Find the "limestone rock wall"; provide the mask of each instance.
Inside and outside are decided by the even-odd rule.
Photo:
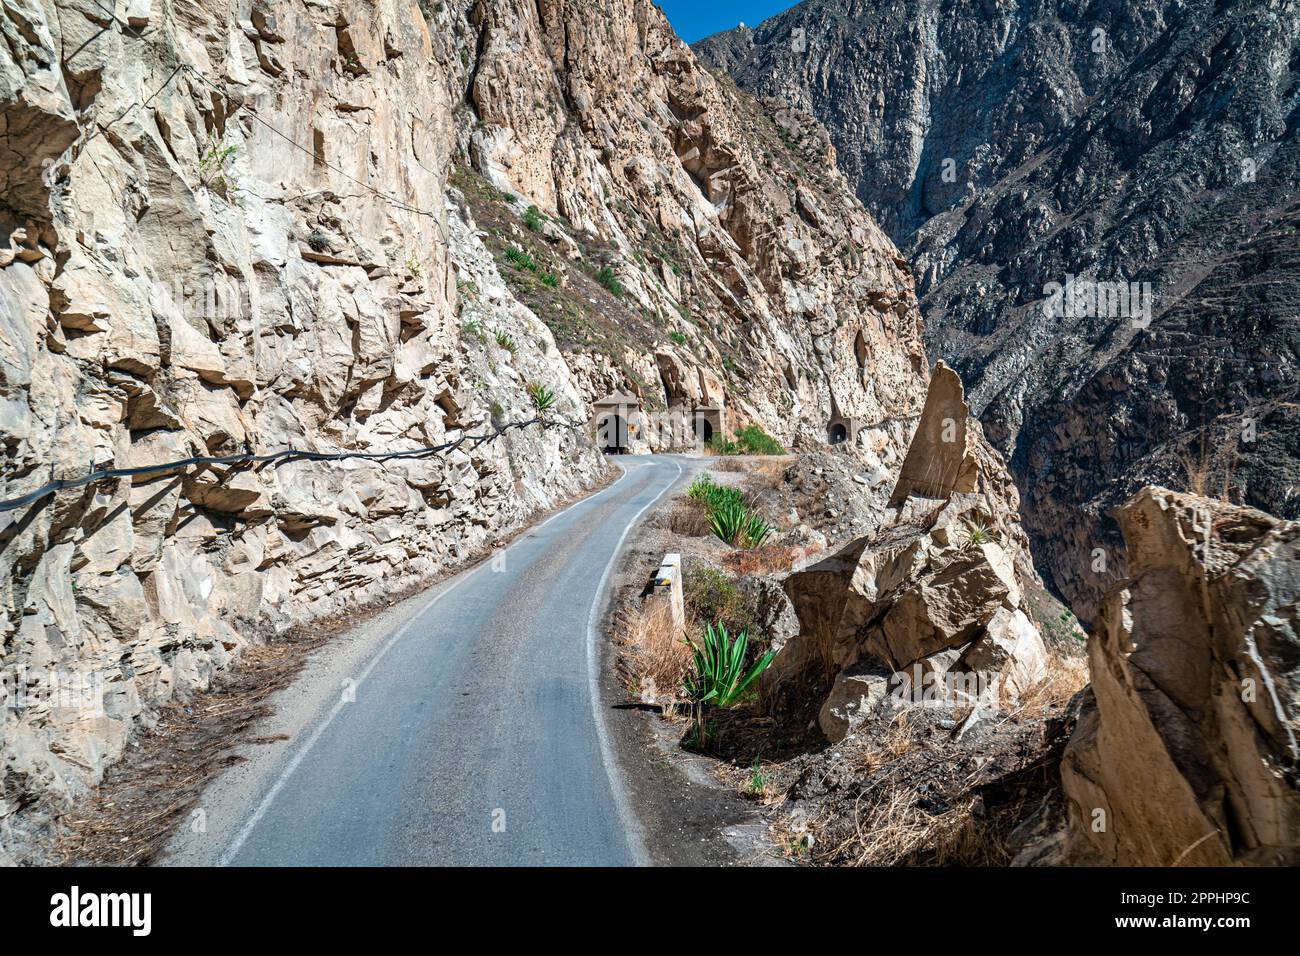
[[[444,191],[454,142],[450,72],[414,2],[165,2],[116,4],[117,21],[91,0],[16,0],[0,10],[0,131],[0,232],[20,230],[16,255],[0,269],[0,435],[4,448],[3,498],[104,466],[139,466],[191,456],[296,449],[382,451],[435,445],[533,415],[526,383],[543,381],[559,395],[558,414],[581,420],[580,393],[547,328],[502,293],[491,306],[493,323],[533,347],[499,355],[459,334],[457,270],[493,289],[502,283],[464,222],[448,214]],[[584,488],[606,465],[579,430],[533,426],[434,458],[385,462],[295,463],[255,470],[193,469],[147,480],[102,482],[5,515],[0,538],[0,762],[0,826],[37,797],[63,798],[97,778],[155,704],[206,684],[259,629],[324,617],[398,591],[481,550],[526,516]]]
[[[587,3],[548,0],[534,5],[476,2],[466,11],[479,39],[466,64],[466,137],[473,165],[499,188],[537,206],[563,232],[582,242],[595,238],[606,244],[607,262],[659,336],[661,382],[670,400],[682,395],[674,376],[684,367],[714,380],[735,425],[755,420],[785,442],[825,442],[827,422],[836,411],[863,423],[862,447],[884,452],[895,465],[906,444],[924,393],[926,368],[912,278],[893,246],[856,201],[834,164],[834,148],[817,121],[777,101],[757,101],[702,66],[651,2],[632,0],[607,4],[596,17]],[[454,4],[439,16],[450,23],[459,15]]]

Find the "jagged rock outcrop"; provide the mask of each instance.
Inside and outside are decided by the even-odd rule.
[[[859,450],[888,469],[901,462],[928,380],[912,277],[890,242],[851,196],[825,132],[806,114],[747,96],[701,67],[648,0],[616,0],[596,19],[582,3],[240,0],[134,6],[130,21],[92,0],[15,0],[0,9],[1,235],[13,237],[0,270],[0,498],[102,467],[145,466],[192,456],[295,450],[383,452],[493,436],[429,458],[196,468],[67,490],[8,516],[0,533],[3,605],[0,662],[11,705],[0,710],[0,844],[8,848],[20,807],[58,807],[98,778],[160,703],[202,688],[263,630],[320,619],[393,594],[481,551],[532,513],[588,486],[606,467],[587,434],[557,422],[586,420],[592,400],[630,390],[652,411],[722,400],[733,426],[754,420],[787,443],[823,443],[832,413],[859,421]],[[499,426],[531,418],[534,382],[556,392],[555,424],[497,433]],[[61,705],[58,688],[88,688],[87,704]]]
[[[1300,851],[1300,523],[1283,521],[1258,511],[1154,487],[1141,490],[1117,515],[1128,545],[1132,578],[1106,601],[1089,642],[1091,683],[1062,762],[1062,783],[1068,803],[1068,833],[1046,854],[1041,847],[1028,854],[1040,860],[1143,866],[1257,864],[1297,864]]]
[[[929,350],[960,372],[991,441],[1007,456],[1024,492],[1025,523],[1036,543],[1040,568],[1083,618],[1091,619],[1105,590],[1123,577],[1122,540],[1107,512],[1147,482],[1218,493],[1288,518],[1300,518],[1300,412],[1296,368],[1300,284],[1299,11],[1294,0],[1238,2],[1138,0],[1070,7],[1034,0],[966,0],[941,6],[926,0],[807,0],[755,28],[740,28],[700,42],[696,49],[755,95],[781,97],[823,120],[858,194],[908,257],[918,278]],[[1119,284],[1150,282],[1149,309],[1117,309]],[[1052,283],[1065,285],[1078,277],[1076,308],[1050,310]]]
[[[821,702],[817,720],[825,737],[837,742],[866,721],[888,715],[905,706],[933,706],[968,711],[1016,699],[1045,676],[1047,657],[1042,638],[1023,608],[1022,576],[1031,581],[1033,573],[1017,523],[1015,489],[996,479],[1002,468],[995,452],[985,446],[976,421],[966,421],[963,393],[954,373],[940,366],[932,377],[924,412],[901,473],[880,529],[790,577],[783,583],[799,619],[799,637],[789,640],[764,676],[764,693],[775,708],[799,713],[794,701],[811,696]],[[961,420],[960,442],[954,423]]]

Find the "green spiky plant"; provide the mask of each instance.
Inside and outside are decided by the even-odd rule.
[[[770,649],[760,657],[746,670],[745,663],[748,641],[747,632],[742,630],[733,640],[721,622],[707,625],[700,647],[694,648],[692,672],[685,679],[684,688],[691,702],[697,706],[729,707],[742,699],[777,654]]]
[[[742,537],[749,512],[742,502],[731,500],[724,500],[710,510],[709,523],[712,533],[726,543],[735,546]]]
[[[505,255],[508,261],[514,264],[517,269],[536,272],[537,268],[536,264],[532,256],[520,248],[513,246],[509,246],[506,250]]]
[[[747,509],[747,514],[741,532],[741,538],[745,547],[750,548],[758,548],[773,532],[775,528],[755,512]]]
[[[963,549],[969,550],[994,540],[994,533],[992,527],[987,524],[975,521],[969,521],[964,524],[965,539],[963,543]]]
[[[749,506],[742,492],[735,488],[717,485],[709,474],[697,477],[688,490],[688,497],[702,503],[709,517],[710,530],[723,541],[734,546],[752,548],[760,546],[774,531],[773,527]]]
[[[556,399],[555,392],[540,382],[534,381],[528,384],[527,390],[532,403],[539,413],[544,414],[555,407]]]

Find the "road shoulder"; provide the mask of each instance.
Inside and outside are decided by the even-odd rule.
[[[768,865],[779,861],[767,836],[767,824],[756,805],[740,797],[735,790],[724,785],[714,773],[714,762],[685,751],[678,746],[682,727],[660,717],[655,708],[631,695],[620,666],[620,651],[613,637],[619,609],[637,601],[663,555],[664,539],[658,516],[669,511],[673,501],[684,493],[693,476],[709,463],[707,459],[683,459],[683,478],[634,527],[618,557],[601,621],[601,695],[611,742],[631,806],[646,835],[646,850],[652,864],[662,866],[723,866]]]

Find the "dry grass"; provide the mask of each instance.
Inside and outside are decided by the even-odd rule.
[[[931,865],[997,865],[1006,862],[1001,858],[990,858],[989,847],[973,814],[974,799],[942,813],[932,815],[918,806],[916,793],[908,786],[902,785],[877,793],[863,792],[854,811],[854,832],[836,847],[827,848],[846,865],[877,866],[924,863]]]
[[[741,473],[750,477],[752,484],[767,488],[778,488],[783,482],[785,473],[796,457],[795,456],[743,456],[725,457],[716,462],[712,467],[719,471]]]
[[[1186,490],[1196,495],[1228,502],[1233,501],[1232,490],[1235,485],[1235,476],[1239,461],[1239,454],[1235,445],[1225,443],[1211,447],[1211,442],[1203,438],[1197,451],[1186,447],[1178,453],[1178,459],[1183,471],[1183,483]]]
[[[1030,720],[1043,720],[1060,712],[1074,695],[1084,688],[1090,680],[1087,658],[1080,655],[1064,657],[1049,654],[1047,676],[1023,695],[1011,717]]]
[[[692,651],[673,626],[669,606],[663,602],[653,602],[647,607],[632,611],[627,616],[625,638],[632,675],[636,683],[636,691],[646,703],[669,704],[678,697],[680,688],[692,661]]]
[[[1016,709],[998,721],[975,726],[981,736],[973,752],[985,755],[971,768],[953,772],[954,761],[962,759],[948,729],[936,740],[933,723],[918,711],[903,711],[873,734],[849,760],[861,788],[835,811],[809,821],[805,827],[814,840],[788,843],[793,856],[811,863],[858,866],[1006,866],[1014,855],[1011,833],[1041,801],[1045,791],[1057,779],[1059,754],[1043,750],[1024,758],[1023,744],[1035,745],[1024,729],[1040,726],[1061,714],[1069,701],[1089,680],[1086,659],[1079,655],[1050,659],[1047,677],[1022,697]]]
[[[688,538],[706,538],[712,534],[707,510],[697,502],[687,499],[680,499],[674,503],[666,515],[668,528],[674,534]]]
[[[871,743],[861,756],[861,769],[867,773],[873,773],[894,762],[920,746],[909,712],[903,710],[887,726],[884,731]]]
[[[738,549],[723,556],[721,560],[726,569],[738,576],[783,576],[791,571],[795,563],[807,554],[803,548],[779,545],[765,545],[752,549]]]

